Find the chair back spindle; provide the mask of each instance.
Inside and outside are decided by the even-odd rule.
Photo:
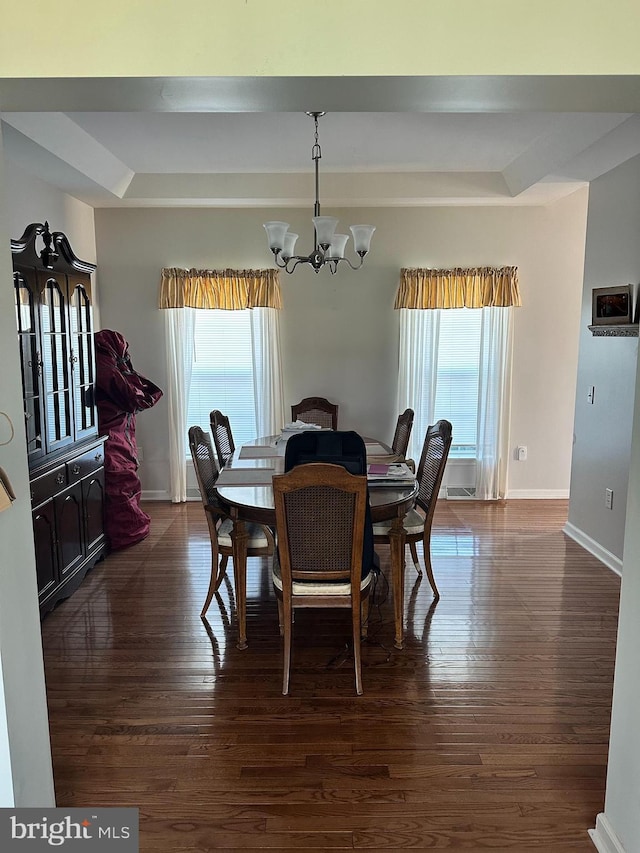
[[[398,416],[397,422],[392,443],[392,452],[399,457],[405,459],[413,424],[414,416],[414,411],[408,407],[403,413]]]
[[[218,465],[220,469],[226,465],[233,454],[235,450],[235,446],[230,425],[229,418],[217,410],[210,411],[210,423],[218,461]]]
[[[429,518],[433,515],[452,440],[452,424],[446,420],[440,420],[433,425],[428,427],[416,476],[418,483],[418,494],[416,498],[416,502]]]

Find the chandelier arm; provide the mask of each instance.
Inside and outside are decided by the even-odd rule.
[[[364,254],[359,256],[360,260],[359,264],[354,265],[348,257],[343,257],[336,259],[331,259],[332,261],[335,260],[336,265],[342,261],[346,262],[352,270],[357,270],[361,268],[364,262]]]
[[[310,257],[302,256],[294,256],[291,258],[289,258],[284,266],[285,271],[290,274],[294,272],[298,265],[302,264],[307,263],[311,265],[311,261]],[[289,269],[289,265],[292,260],[293,264]]]

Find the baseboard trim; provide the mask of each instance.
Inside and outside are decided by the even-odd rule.
[[[622,560],[617,557],[571,523],[567,522],[563,529],[565,534],[580,545],[618,575],[622,577]]]
[[[596,820],[596,828],[588,830],[588,834],[599,853],[625,853],[625,849],[612,828],[604,813],[598,813]]]
[[[141,493],[141,500],[148,501],[169,501],[171,500],[169,492],[165,490],[143,490]]]
[[[507,492],[506,497],[507,500],[512,499],[569,499],[569,489],[545,490],[514,489]]]

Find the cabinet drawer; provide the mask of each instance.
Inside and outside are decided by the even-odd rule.
[[[77,482],[89,474],[104,466],[104,451],[102,446],[98,446],[87,452],[66,463],[68,482],[73,483]]]
[[[68,485],[67,471],[65,465],[61,465],[48,473],[32,480],[30,484],[32,506],[36,507],[60,491]]]

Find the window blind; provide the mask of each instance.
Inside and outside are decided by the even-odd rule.
[[[188,398],[188,426],[200,425],[204,431],[210,432],[209,412],[217,408],[229,418],[236,447],[245,442],[255,438],[257,434],[256,426],[250,309],[229,311],[214,309],[195,311],[194,354],[192,375]]]
[[[477,443],[477,430],[481,321],[482,309],[462,309],[440,310],[438,357],[435,400],[435,420],[443,418],[454,424],[454,442],[449,455],[456,457],[474,457]]]

